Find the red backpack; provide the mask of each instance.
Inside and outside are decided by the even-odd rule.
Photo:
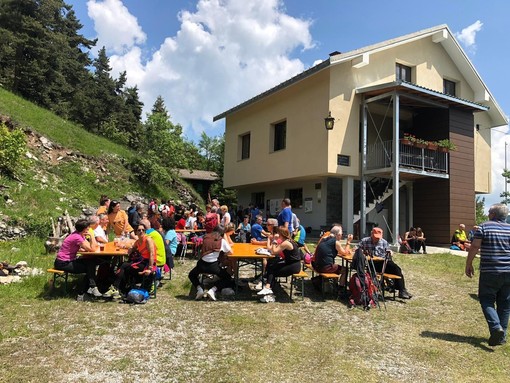
[[[368,273],[364,273],[365,279],[364,284],[363,282],[357,273],[356,273],[351,276],[349,283],[349,288],[351,295],[349,299],[349,303],[351,307],[358,305],[363,307],[365,311],[368,310],[372,307],[376,307],[376,304],[373,298],[373,294],[375,290],[375,286],[373,284],[372,279]]]
[[[206,229],[206,233],[208,233],[212,232],[215,227],[218,226],[218,222],[217,215],[216,213],[207,213],[205,218],[204,227],[205,231]]]

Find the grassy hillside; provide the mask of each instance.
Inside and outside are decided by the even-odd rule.
[[[50,225],[49,217],[58,217],[66,208],[71,215],[80,213],[81,209],[87,206],[96,207],[100,194],[106,194],[113,199],[117,199],[128,193],[132,193],[163,198],[178,198],[177,193],[169,187],[164,185],[147,186],[141,184],[131,177],[128,169],[123,165],[136,154],[130,149],[93,134],[72,123],[61,118],[5,90],[0,88],[0,115],[9,116],[15,124],[32,133],[26,135],[30,154],[34,156],[25,172],[20,175],[21,182],[0,176],[0,183],[3,197],[0,201],[0,213],[9,217],[11,222],[19,224],[33,233],[43,236],[49,232]],[[49,150],[42,145],[39,135],[43,136],[53,143],[53,149]]]

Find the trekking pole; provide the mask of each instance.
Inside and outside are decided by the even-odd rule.
[[[369,275],[370,273],[377,291],[377,300],[376,300],[379,310],[381,310],[381,306],[379,302],[379,296],[381,296],[383,303],[385,311],[386,311],[386,306],[384,296],[381,285],[377,277],[377,274],[373,260],[373,254],[369,253],[369,260],[368,264],[369,270]],[[383,265],[383,270],[384,268],[384,263]],[[381,277],[382,279],[382,274]]]

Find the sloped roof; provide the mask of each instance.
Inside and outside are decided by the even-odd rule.
[[[179,176],[183,179],[199,180],[208,181],[215,181],[219,178],[217,174],[216,173],[211,171],[195,170],[182,169],[178,169]]]
[[[344,53],[332,54],[330,58],[315,66],[268,90],[214,117],[213,122],[223,118],[228,115],[260,100],[320,71],[347,61],[364,61],[368,59],[369,55],[380,51],[393,48],[400,45],[410,43],[419,39],[430,37],[437,43],[441,44],[475,93],[475,102],[488,107],[489,109],[488,113],[494,123],[493,127],[504,125],[508,124],[508,119],[501,109],[469,59],[455,38],[446,23],[438,26],[423,30]]]

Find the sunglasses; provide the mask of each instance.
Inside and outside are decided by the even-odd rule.
[[[145,232],[145,229],[138,229],[135,231],[140,232]]]

